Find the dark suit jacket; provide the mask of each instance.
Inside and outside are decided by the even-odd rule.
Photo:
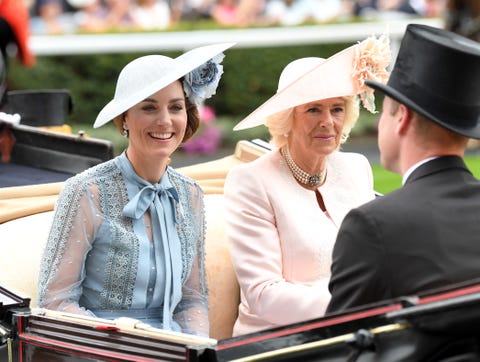
[[[435,159],[422,165],[412,173],[403,187],[351,211],[345,218],[340,228],[333,254],[332,274],[329,286],[332,297],[326,313],[339,312],[351,308],[375,302],[413,294],[480,277],[480,183],[469,171],[461,158],[454,156],[447,156]]]

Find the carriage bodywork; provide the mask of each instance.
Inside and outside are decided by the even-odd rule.
[[[0,166],[0,361],[258,361],[479,361],[478,327],[480,319],[480,285],[475,281],[422,295],[409,296],[314,320],[237,337],[231,337],[239,300],[239,289],[232,266],[226,238],[223,208],[223,186],[226,174],[236,164],[252,161],[268,151],[268,146],[259,141],[240,141],[231,156],[180,168],[180,172],[197,180],[205,192],[207,277],[209,286],[210,339],[153,329],[127,318],[111,321],[65,314],[36,308],[36,285],[40,255],[46,238],[55,201],[65,179],[75,173],[113,157],[113,148],[110,142],[77,135],[66,134],[40,128],[34,125],[8,126],[16,141],[11,154],[11,162]],[[24,178],[20,177],[17,166],[26,169]],[[46,175],[38,179],[34,177],[38,172]]]
[[[383,303],[347,313],[233,338],[218,340],[193,336],[137,326],[133,319],[109,321],[96,318],[84,318],[57,312],[31,309],[25,306],[25,300],[5,290],[0,290],[0,298],[10,300],[10,304],[0,305],[2,340],[0,355],[10,361],[244,361],[448,361],[478,361],[478,335],[480,284],[471,284],[433,294]]]
[[[94,318],[87,318],[35,308],[36,273],[42,242],[45,238],[54,203],[63,182],[42,185],[14,187],[0,189],[0,204],[5,194],[16,196],[15,201],[27,203],[31,208],[21,208],[23,216],[16,213],[13,219],[0,224],[0,232],[4,252],[0,258],[0,284],[5,283],[14,288],[13,292],[6,287],[0,289],[1,342],[0,357],[13,361],[258,361],[468,361],[477,360],[479,347],[477,327],[480,315],[480,286],[474,282],[420,295],[410,296],[319,319],[237,337],[230,337],[239,299],[239,292],[226,243],[222,208],[223,184],[227,171],[236,164],[253,160],[268,151],[262,143],[241,141],[232,155],[220,159],[181,168],[180,171],[197,180],[205,191],[207,226],[207,276],[210,289],[211,338],[203,338],[149,328],[127,319],[111,321]],[[16,264],[16,270],[12,271],[12,263]]]

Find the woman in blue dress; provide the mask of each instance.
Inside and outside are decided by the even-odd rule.
[[[203,100],[214,94],[223,70],[221,64],[223,53],[233,43],[206,46],[194,49],[174,59],[160,55],[150,55],[138,58],[125,66],[119,75],[114,97],[98,114],[94,127],[99,127],[112,120],[123,135],[128,138],[128,148],[114,159],[93,167],[67,180],[57,202],[53,221],[42,259],[39,280],[39,307],[109,319],[128,317],[139,320],[153,327],[186,333],[208,336],[208,299],[204,259],[205,222],[202,190],[195,181],[178,173],[168,165],[170,155],[195,133],[199,125],[198,106]]]

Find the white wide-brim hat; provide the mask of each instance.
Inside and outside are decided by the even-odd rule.
[[[93,127],[97,128],[107,123],[146,98],[162,89],[208,61],[225,50],[236,44],[234,43],[221,43],[217,44],[204,46],[193,49],[175,58],[171,58],[163,55],[149,55],[138,58],[132,61],[125,66],[120,73],[117,82],[114,97],[98,114]]]
[[[364,84],[366,80],[374,80],[382,83],[386,83],[388,76],[387,68],[390,62],[391,56],[388,37],[383,35],[378,38],[372,36],[326,59],[312,57],[299,59],[288,64],[283,70],[279,80],[278,90],[275,94],[234,127],[234,131],[255,127],[266,123],[267,117],[287,115],[290,109],[299,105],[323,99],[348,96],[359,95],[363,102],[364,107],[374,113],[375,109],[373,90]]]

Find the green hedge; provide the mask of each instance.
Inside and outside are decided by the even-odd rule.
[[[74,108],[67,122],[76,130],[82,129],[93,137],[110,139],[115,142],[115,149],[118,151],[123,149],[125,141],[111,124],[94,130],[92,126],[97,114],[113,96],[117,77],[122,68],[130,61],[145,54],[137,53],[133,54],[107,54],[39,57],[34,68],[25,68],[14,59],[10,63],[8,74],[8,89],[69,89],[72,95]],[[259,127],[236,132],[232,131],[233,126],[250,113],[276,92],[279,76],[285,65],[297,58],[315,56],[326,58],[347,47],[352,44],[331,44],[323,45],[259,48],[255,49],[228,49],[223,62],[224,72],[215,96],[205,102],[214,108],[217,115],[217,124],[222,130],[222,145],[228,147],[234,146],[238,140],[258,138],[268,140],[269,136],[266,127]],[[374,134],[376,130],[376,120],[379,115],[373,115],[366,111],[362,111],[358,122],[351,134]],[[163,54],[173,57],[180,56],[181,52],[167,52]],[[377,97],[377,110],[381,102],[381,97]]]
[[[117,76],[124,65],[133,59],[145,54],[109,54],[39,57],[36,66],[30,69],[23,67],[15,61],[10,62],[11,66],[8,73],[8,85],[10,90],[17,89],[53,89],[68,88],[72,94],[74,105],[74,109],[69,122],[74,123],[85,123],[92,122],[98,112],[113,96]],[[213,106],[218,115],[223,115],[241,118],[251,112],[273,94],[276,90],[279,74],[285,65],[296,58],[311,56],[327,57],[351,44],[340,44],[336,45],[299,46],[291,47],[276,47],[256,49],[228,49],[223,63],[225,72],[215,96],[208,100],[207,104]],[[179,56],[179,52],[163,53],[173,57]]]

